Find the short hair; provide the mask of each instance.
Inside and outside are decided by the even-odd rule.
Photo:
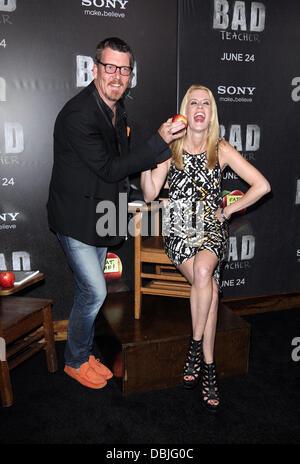
[[[97,63],[101,60],[102,54],[105,48],[110,48],[113,50],[125,53],[129,53],[130,55],[130,65],[133,69],[134,61],[134,57],[131,49],[129,45],[121,39],[116,37],[111,37],[103,40],[97,45],[96,49],[95,62]]]

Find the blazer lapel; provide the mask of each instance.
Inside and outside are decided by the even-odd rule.
[[[92,89],[92,94],[95,100],[99,110],[101,116],[99,119],[99,125],[100,123],[103,129],[102,134],[107,142],[111,147],[113,152],[117,154],[119,154],[118,148],[115,144],[115,138],[116,136],[114,128],[108,115],[103,107],[101,103],[99,94],[95,86],[94,87],[93,91]]]

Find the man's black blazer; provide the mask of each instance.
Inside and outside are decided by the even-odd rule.
[[[96,211],[97,204],[102,200],[109,200],[118,205],[118,196],[120,189],[121,181],[131,174],[153,168],[159,163],[164,161],[172,155],[168,146],[158,133],[145,142],[140,149],[132,153],[129,149],[129,141],[125,116],[119,130],[120,136],[117,144],[116,132],[101,103],[101,99],[93,82],[69,101],[63,108],[56,119],[54,131],[54,162],[49,191],[49,197],[47,205],[49,226],[54,231],[74,238],[87,244],[97,246],[111,246],[120,243],[122,239],[118,234],[99,236],[96,230],[96,226],[99,215]],[[117,221],[119,213],[117,208]],[[119,149],[121,144],[121,155]]]

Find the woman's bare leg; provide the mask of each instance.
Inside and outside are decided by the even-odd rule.
[[[191,291],[190,298],[191,312],[193,331],[193,339],[200,340],[203,336],[203,350],[205,362],[209,363],[213,361],[214,340],[215,339],[217,315],[218,299],[218,291],[216,283],[212,275],[218,261],[216,256],[211,252],[207,250],[198,252],[195,256],[179,266],[179,269],[191,284]]]
[[[190,298],[191,312],[193,331],[193,338],[196,340],[203,338],[203,353],[205,364],[211,364],[214,359],[214,349],[216,330],[218,306],[218,287],[212,275],[217,264],[217,257],[212,253],[207,250],[203,250],[195,256],[179,267],[179,269],[192,285]],[[220,400],[216,399],[209,399],[203,389],[204,400],[213,405],[217,406]],[[194,380],[193,376],[185,376],[185,380]]]
[[[218,287],[214,278],[212,278],[212,298],[207,320],[203,336],[203,353],[205,362],[208,364],[212,363],[214,360],[214,350],[216,330],[218,309]]]

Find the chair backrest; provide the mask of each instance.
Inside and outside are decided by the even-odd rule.
[[[170,260],[164,250],[163,239],[161,235],[161,215],[163,206],[162,202],[158,202],[149,206],[144,205],[139,209],[128,210],[133,213],[133,218],[135,225],[134,250],[135,272],[134,305],[134,310],[135,318],[139,320],[141,313],[142,294],[181,297],[189,298],[190,286],[187,281],[176,268]],[[143,262],[145,266],[143,270]]]

